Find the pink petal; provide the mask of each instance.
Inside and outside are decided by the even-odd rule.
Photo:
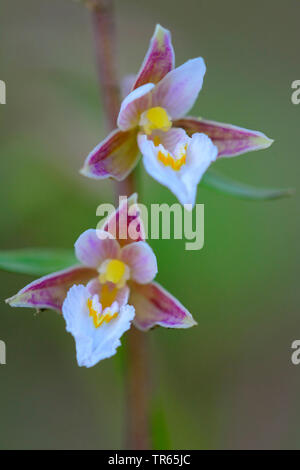
[[[145,241],[145,234],[144,227],[137,201],[137,195],[135,193],[128,198],[123,198],[117,210],[108,217],[103,223],[102,230],[107,231],[115,238],[116,238],[121,246],[138,241]],[[136,234],[136,238],[132,237]]]
[[[228,124],[220,123],[203,119],[199,119],[191,117],[188,117],[174,122],[174,126],[181,127],[190,135],[197,133],[204,133],[210,137],[213,142],[218,148],[218,157],[230,157],[239,155],[250,151],[257,150],[269,147],[273,142],[273,140],[269,139],[266,135],[260,132],[247,129]]]
[[[128,302],[129,294],[129,290],[128,286],[124,286],[123,288],[117,290],[115,301],[117,301],[120,307],[125,306]],[[87,287],[91,295],[95,295],[96,293],[99,297],[100,301],[101,301],[101,293],[103,288],[103,284],[100,283],[98,278],[95,278],[90,281],[87,285]],[[110,290],[116,289],[115,285],[112,283],[107,283],[106,285]]]
[[[148,83],[138,88],[133,91],[123,100],[118,117],[117,122],[118,127],[123,131],[128,131],[126,130],[132,129],[138,126],[141,114],[147,109],[152,106],[151,105],[152,100],[151,93],[155,86],[153,83]]]
[[[112,238],[107,232],[103,232],[92,229],[88,229],[80,235],[75,244],[75,253],[79,261],[83,264],[90,267],[97,269],[103,261],[109,258],[118,258],[120,253],[120,247],[117,241]]]
[[[173,296],[157,283],[154,282],[146,285],[133,284],[130,297],[130,302],[135,308],[136,314],[134,322],[136,327],[142,330],[147,330],[157,325],[170,328],[187,328],[197,324],[188,310]]]
[[[14,296],[5,301],[13,307],[30,307],[40,309],[48,308],[60,311],[65,298],[70,287],[77,283],[81,283],[85,284],[99,273],[93,269],[80,266],[75,266],[62,271],[56,272],[38,279],[34,281],[22,289]]]
[[[88,177],[96,179],[102,179],[112,177],[119,181],[125,179],[138,162],[138,151],[136,133],[131,131],[125,132],[119,130],[115,130],[109,134],[106,139],[99,143],[95,148],[88,156],[85,161],[84,166],[81,170],[82,174]]]
[[[175,58],[174,52],[171,40],[171,36],[170,32],[158,24],[156,27],[154,34],[150,42],[149,48],[137,77],[135,84],[134,83],[133,89],[140,87],[140,86],[150,82],[156,84],[170,71],[174,68]]]
[[[204,61],[202,58],[196,58],[188,61],[179,67],[169,72],[156,86],[152,94],[152,106],[159,106],[165,108],[169,115],[173,119],[177,119],[183,116],[188,112],[195,102],[200,91],[201,90],[206,69]]]
[[[149,245],[145,242],[138,242],[132,243],[122,248],[121,253],[121,259],[124,263],[128,265],[130,269],[130,278],[140,284],[145,284],[151,282],[154,278],[157,273],[157,264],[156,257],[153,251]]]

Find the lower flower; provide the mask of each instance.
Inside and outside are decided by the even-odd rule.
[[[196,325],[191,313],[174,297],[153,280],[157,272],[157,261],[153,251],[143,238],[144,228],[138,212],[126,218],[128,224],[132,222],[134,218],[140,234],[139,241],[134,241],[129,238],[116,240],[110,231],[110,226],[121,225],[120,213],[128,212],[130,206],[136,203],[136,197],[132,196],[128,201],[128,206],[124,203],[104,222],[102,230],[88,229],[75,242],[75,253],[81,265],[45,276],[32,282],[7,301],[13,307],[32,307],[38,309],[48,308],[62,312],[66,325],[67,331],[73,335],[76,345],[78,366],[91,367],[101,360],[114,355],[124,332],[130,328],[131,322],[140,330],[146,331],[156,326],[171,328],[186,328]],[[128,226],[124,230],[129,234]]]

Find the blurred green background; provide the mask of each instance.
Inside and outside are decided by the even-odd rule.
[[[153,423],[155,432],[154,446],[181,449],[300,448],[300,368],[291,364],[291,342],[300,338],[299,298],[299,190],[293,198],[267,202],[246,202],[200,187],[197,201],[205,204],[205,247],[199,252],[184,251],[184,241],[149,241],[158,256],[159,272],[157,279],[189,308],[200,325],[188,331],[156,329],[149,333],[152,365],[152,400],[155,406]],[[85,179],[77,173],[86,155],[105,134],[94,61],[93,39],[89,13],[79,4],[70,0],[28,0],[24,2],[3,0],[1,17],[1,78],[7,84],[7,104],[1,106],[1,152],[0,183],[1,217],[0,248],[53,247],[70,248],[81,232],[97,223],[95,212],[98,204],[113,201],[113,183]],[[232,159],[219,160],[213,167],[230,177],[258,186],[298,187],[300,163],[298,146],[300,107],[291,103],[291,82],[300,78],[299,51],[299,0],[254,0],[250,2],[210,0],[188,0],[182,3],[171,0],[117,0],[116,6],[119,76],[138,71],[157,21],[172,31],[177,65],[194,56],[202,55],[208,65],[203,88],[193,114],[262,131],[276,140],[271,148]],[[66,331],[62,317],[48,310],[36,317],[31,309],[13,309],[1,302],[0,338],[7,343],[7,365],[0,366],[0,449],[67,448],[122,448],[124,444],[126,399],[121,370],[122,352],[91,369],[79,368],[76,363],[73,339]],[[141,202],[176,202],[171,193],[150,178],[140,165]],[[0,272],[1,299],[11,296],[34,278],[29,276]]]

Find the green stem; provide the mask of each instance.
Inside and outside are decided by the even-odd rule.
[[[127,419],[126,444],[129,449],[149,449],[149,430],[148,363],[148,347],[145,334],[132,327],[127,336],[128,351],[127,386]],[[108,130],[110,131],[116,127],[116,122],[120,106],[120,92],[115,59],[116,53],[114,15],[113,0],[89,0],[85,2],[91,10],[95,41],[95,48],[99,78]],[[134,172],[122,182],[116,184],[116,200],[120,194],[129,196],[137,189]]]

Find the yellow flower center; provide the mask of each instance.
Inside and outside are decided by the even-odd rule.
[[[118,316],[118,312],[114,312],[114,314],[111,310],[107,309],[106,309],[105,313],[96,312],[98,311],[93,307],[93,303],[91,298],[90,297],[87,301],[87,305],[89,310],[89,315],[93,318],[93,322],[95,327],[96,328],[100,327],[104,322],[109,323],[110,321]]]
[[[102,286],[101,295],[101,299],[100,299],[103,310],[108,307],[110,307],[115,300],[118,292],[118,289],[115,287],[111,289],[112,288],[109,288],[107,284],[105,284]]]
[[[174,171],[178,171],[180,170],[182,166],[186,164],[186,154],[187,144],[186,144],[182,146],[182,147],[179,151],[177,156],[174,158],[170,153],[166,151],[165,154],[163,151],[159,150],[157,155],[157,159],[166,166],[170,166]]]
[[[155,146],[159,146],[161,144],[161,140],[159,136],[156,135],[155,137],[154,135],[153,142]]]
[[[161,107],[152,107],[143,113],[140,120],[140,124],[144,131],[147,135],[151,135],[153,130],[160,130],[166,132],[172,127],[172,123],[165,109]]]
[[[107,260],[101,265],[99,279],[101,283],[105,284],[106,282],[110,282],[114,284],[119,288],[123,287],[129,277],[128,268],[125,263],[117,259],[110,259],[112,260]]]

